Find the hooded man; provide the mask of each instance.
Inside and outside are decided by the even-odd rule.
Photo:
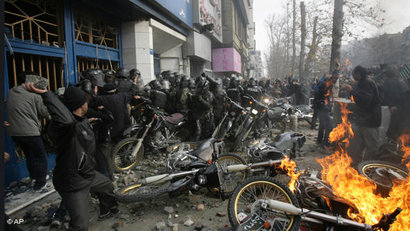
[[[56,164],[53,173],[53,183],[55,188],[59,193],[71,219],[69,225],[71,230],[88,230],[89,226],[89,206],[90,192],[96,194],[100,203],[100,213],[99,218],[104,219],[118,213],[117,204],[115,200],[113,191],[114,187],[108,178],[95,170],[95,138],[92,127],[86,117],[88,109],[88,105],[86,93],[78,88],[70,87],[65,90],[64,97],[64,104],[50,91],[37,88],[31,83],[23,86],[29,91],[35,93],[40,94],[51,116],[51,123],[49,127],[49,136],[57,148],[57,153]]]
[[[353,112],[352,127],[354,134],[354,138],[351,140],[348,152],[353,161],[352,163],[354,166],[364,160],[375,159],[377,154],[379,139],[379,132],[378,128],[381,124],[381,101],[378,88],[375,82],[368,77],[366,69],[359,65],[353,69],[353,77],[356,82],[350,94],[352,96],[355,103],[353,107]]]

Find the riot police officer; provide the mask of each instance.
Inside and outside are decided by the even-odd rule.
[[[242,99],[243,89],[240,85],[240,81],[238,77],[234,76],[230,79],[230,85],[228,89],[226,91],[227,94],[230,99],[240,104],[241,104]]]
[[[189,76],[184,75],[181,79],[179,87],[177,90],[176,95],[175,103],[176,111],[178,112],[186,115],[188,113],[189,107],[188,103],[191,93],[189,88],[190,80]]]
[[[99,69],[89,69],[85,71],[82,73],[83,79],[86,79],[90,81],[93,87],[94,94],[96,94],[97,88],[102,88],[104,84],[104,73]]]
[[[226,76],[223,80],[223,89],[225,89],[225,90],[229,88],[231,80],[231,78],[227,76],[227,78]]]
[[[214,97],[214,101],[213,105],[214,111],[215,125],[219,124],[221,121],[227,109],[227,105],[226,94],[225,90],[223,88],[222,84],[218,83],[213,89],[212,94],[213,92]]]
[[[118,93],[120,93],[129,92],[133,84],[130,80],[130,72],[126,69],[122,67],[122,68],[119,69],[116,74],[117,85],[117,89]]]
[[[215,127],[214,121],[213,110],[213,104],[214,98],[213,94],[209,90],[210,85],[208,79],[207,81],[205,77],[199,76],[196,81],[196,87],[197,91],[195,95],[191,99],[191,107],[193,119],[195,120],[195,125],[196,129],[195,136],[195,140],[205,139],[211,137],[213,131]]]
[[[257,84],[256,80],[254,78],[250,78],[248,82],[247,86],[244,92],[244,95],[253,97],[255,100],[260,101],[262,96],[262,91],[258,85]],[[247,99],[246,101],[248,101]]]
[[[129,72],[129,79],[132,81],[134,81],[134,78],[137,78],[137,82],[140,77],[141,79],[141,74],[139,70],[137,69],[131,69]]]
[[[167,105],[167,101],[168,97],[166,93],[162,90],[162,86],[159,80],[152,80],[149,84],[150,88],[151,88],[149,92],[149,98],[151,99],[153,106],[160,108],[165,110]]]

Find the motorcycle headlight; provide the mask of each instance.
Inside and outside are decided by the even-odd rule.
[[[266,104],[269,104],[270,103],[270,99],[268,98],[266,98],[262,101]]]
[[[258,110],[254,109],[252,109],[251,112],[252,114],[257,115],[258,114]]]

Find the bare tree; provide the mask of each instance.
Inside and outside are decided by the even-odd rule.
[[[312,33],[312,40],[307,57],[306,59],[304,71],[304,76],[308,77],[311,73],[311,67],[316,55],[317,49],[319,42],[317,29],[318,17],[317,15],[314,19]]]
[[[334,0],[334,5],[333,24],[332,39],[331,52],[330,65],[329,69],[329,73],[332,73],[336,66],[335,67],[335,62],[340,60],[341,54],[341,45],[343,33],[343,0]]]
[[[280,78],[285,75],[288,70],[287,67],[288,66],[286,59],[286,51],[285,53],[286,47],[286,17],[276,17],[275,15],[271,15],[265,22],[268,34],[269,41],[270,43],[269,50],[268,54],[265,54],[269,76],[276,78]]]
[[[291,72],[294,73],[295,67],[296,49],[296,0],[293,0],[293,19],[292,36],[292,64]]]
[[[305,53],[305,49],[306,31],[306,14],[304,1],[301,1],[300,3],[301,17],[301,39],[300,52],[299,71],[299,76],[302,81],[305,78],[304,73],[304,69]]]

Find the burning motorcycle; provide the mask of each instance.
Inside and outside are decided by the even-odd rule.
[[[392,226],[392,230],[407,230],[409,226],[407,221],[409,212],[409,205],[407,200],[408,190],[408,178],[404,181],[395,183],[391,193],[386,196],[375,193],[377,186],[360,174],[354,169],[350,167],[351,161],[345,152],[337,152],[332,155],[318,160],[322,167],[322,172],[307,170],[300,171],[296,169],[296,163],[285,159],[281,162],[280,166],[272,165],[271,171],[265,170],[265,176],[252,177],[238,185],[229,201],[228,212],[231,224],[239,230],[297,230],[301,229],[306,230],[388,230],[396,217],[403,207],[403,215],[397,218],[397,223]],[[281,173],[285,173],[290,176],[289,188],[271,177]],[[272,156],[276,153],[268,153]],[[393,214],[384,215],[389,212]]]
[[[409,157],[410,149],[410,135],[405,133],[399,137],[399,142],[388,142],[380,147],[379,150],[380,160],[371,160],[365,161],[359,164],[358,168],[359,172],[367,178],[381,187],[388,190],[392,188],[395,181],[402,181],[406,180],[409,176],[409,172],[406,165],[410,166],[410,155]]]
[[[317,172],[305,172],[298,180],[296,196],[282,183],[270,177],[256,177],[250,178],[238,185],[229,201],[228,206],[229,220],[236,231],[245,230],[297,231],[303,226],[306,231],[309,227],[313,230],[380,230],[387,231],[402,210],[398,208],[390,214],[386,214],[380,219],[379,223],[372,225],[361,223],[336,215],[329,214],[330,212],[326,203],[323,199],[322,195],[326,195],[331,206],[337,206],[346,213],[348,208],[350,208],[349,203],[340,198],[334,196],[330,187],[316,177]],[[326,209],[306,209],[304,206],[318,208],[322,207]]]

